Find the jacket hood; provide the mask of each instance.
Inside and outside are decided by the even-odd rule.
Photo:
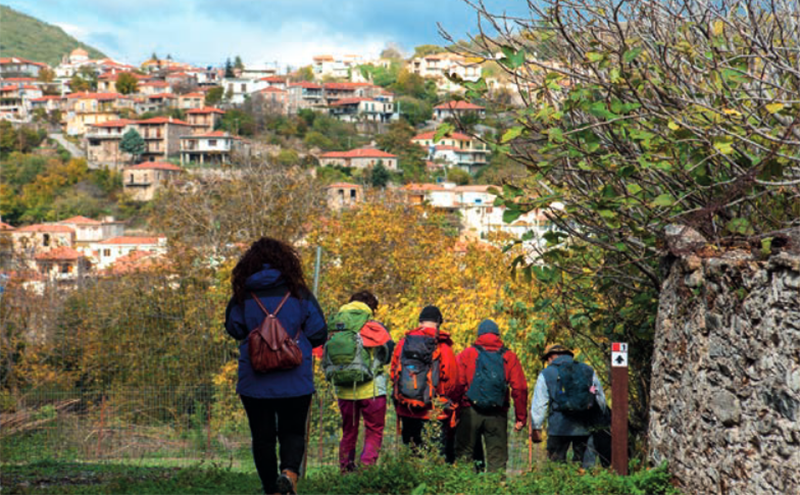
[[[364,303],[359,301],[355,301],[346,304],[340,307],[339,311],[361,312],[365,313],[371,317],[372,315],[372,310]]]
[[[385,327],[375,320],[370,320],[363,327],[360,332],[365,347],[376,347],[385,344],[391,340],[391,336]]]
[[[268,264],[264,264],[262,270],[259,271],[248,277],[245,282],[246,288],[250,290],[260,290],[272,288],[283,284],[284,283],[282,275],[278,270],[273,268]]]
[[[503,341],[498,335],[489,333],[480,336],[476,339],[475,344],[479,345],[489,351],[496,351],[500,349],[503,345]]]
[[[431,327],[419,327],[408,333],[419,335],[425,335],[431,337],[435,337],[436,333],[436,329]],[[443,343],[448,345],[452,347],[453,345],[449,332],[441,329],[439,331],[439,343]]]

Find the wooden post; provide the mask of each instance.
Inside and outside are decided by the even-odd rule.
[[[103,396],[101,400],[100,424],[98,435],[97,447],[96,452],[96,457],[99,458],[101,457],[102,448],[101,445],[103,433],[105,416],[105,396]]]
[[[207,444],[206,455],[209,456],[211,455],[211,404],[209,403],[207,407]]]
[[[618,475],[628,475],[628,347],[626,343],[612,343],[611,374],[612,402],[612,423],[611,427],[612,443],[612,467]]]

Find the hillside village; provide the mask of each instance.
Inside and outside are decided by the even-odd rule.
[[[201,186],[207,174],[226,178],[244,164],[296,166],[317,177],[327,190],[327,203],[330,211],[357,206],[371,191],[392,191],[392,196],[410,205],[428,205],[457,217],[457,235],[463,240],[487,242],[492,233],[502,232],[518,238],[532,231],[533,246],[550,225],[542,211],[535,210],[506,225],[503,221],[505,206],[494,206],[498,179],[508,160],[491,151],[508,125],[506,112],[521,103],[511,83],[483,73],[484,66],[494,64],[428,45],[407,60],[388,48],[380,59],[371,60],[355,55],[313,57],[313,64],[284,74],[272,66],[245,66],[238,57],[221,67],[199,67],[155,55],[137,67],[106,58],[90,59],[87,50],[75,48],[56,66],[12,56],[0,59],[0,117],[7,129],[37,129],[72,145],[73,158],[85,158],[88,169],[116,174],[126,200],[142,205],[152,201],[164,186],[189,183]],[[3,269],[26,272],[31,284],[40,289],[48,282],[69,286],[84,277],[113,275],[153,264],[167,252],[166,235],[105,214],[94,218],[77,215],[61,221],[0,223],[5,249],[21,262]],[[469,99],[462,82],[486,81],[489,97]]]

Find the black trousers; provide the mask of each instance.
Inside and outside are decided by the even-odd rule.
[[[423,428],[430,420],[400,416],[402,427],[401,432],[403,444],[420,447],[424,444],[423,437]],[[447,463],[453,464],[455,460],[455,430],[449,427],[449,420],[439,421],[440,431],[439,439],[440,445],[440,451]]]
[[[304,453],[306,420],[310,407],[311,395],[290,398],[265,399],[240,396],[248,418],[252,439],[252,448],[255,465],[263,486],[265,493],[273,493],[277,491],[275,483],[279,475],[276,452],[276,438],[280,444],[280,471],[287,469],[299,474]]]
[[[566,458],[568,449],[572,444],[573,455],[572,462],[582,463],[587,447],[589,436],[556,436],[548,435],[547,440],[547,452],[549,460],[557,462],[566,462]]]

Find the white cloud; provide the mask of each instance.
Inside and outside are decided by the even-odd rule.
[[[89,31],[83,27],[72,24],[60,22],[61,23],[54,23],[54,25],[61,28],[68,34],[78,39],[81,39],[85,37],[89,34]]]

